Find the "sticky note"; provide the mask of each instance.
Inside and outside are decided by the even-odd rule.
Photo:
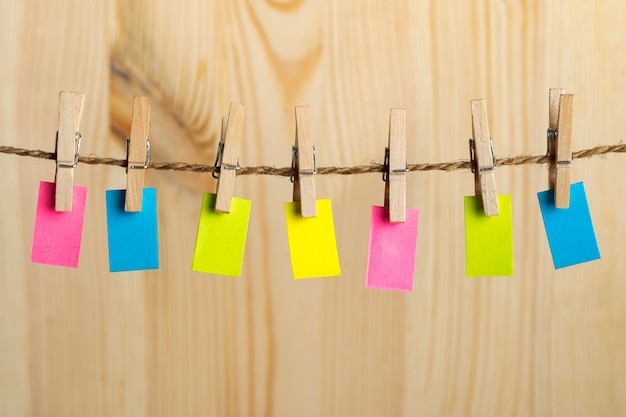
[[[555,269],[562,268],[593,260],[600,259],[600,255],[585,192],[583,182],[578,182],[570,185],[570,207],[565,209],[555,208],[554,191],[550,190],[544,191],[537,194],[550,249]]]
[[[235,277],[239,277],[241,273],[252,201],[233,197],[231,201],[231,213],[221,213],[215,211],[216,194],[210,193],[204,193],[192,264],[192,271]]]
[[[40,182],[31,255],[31,262],[36,263],[77,268],[79,259],[85,208],[87,187],[73,185],[72,212],[55,212],[55,183],[45,182]]]
[[[157,218],[156,209],[156,190],[152,188],[144,188],[143,192],[141,213],[124,212],[126,190],[106,190],[106,202],[109,260],[110,272],[159,269]]]
[[[371,220],[367,270],[366,275],[366,287],[392,290],[409,291],[413,290],[418,227],[418,210],[406,209],[406,222],[400,223],[391,223],[386,208],[378,206],[373,206]]]
[[[330,198],[316,201],[317,217],[305,218],[301,216],[300,202],[289,202],[284,204],[287,231],[293,275],[295,279],[337,276],[341,274],[335,235]]]
[[[498,202],[500,214],[493,216],[485,216],[483,211],[482,198],[478,196],[468,196],[464,197],[465,217],[466,259],[466,276],[470,277],[485,276],[513,276],[512,210],[511,195],[498,195]]]

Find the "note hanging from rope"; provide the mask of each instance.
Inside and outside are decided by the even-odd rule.
[[[233,197],[231,201],[230,213],[221,213],[215,211],[216,194],[210,193],[204,193],[192,264],[192,271],[228,276],[239,277],[241,273],[252,201]]]
[[[301,216],[300,202],[289,202],[284,204],[287,231],[293,275],[295,279],[337,276],[341,274],[333,221],[331,199],[316,200],[316,217],[305,218]]]
[[[406,221],[401,223],[390,223],[387,208],[373,205],[370,229],[370,234],[367,269],[366,274],[366,287],[392,290],[409,291],[413,290],[418,228],[418,210],[406,209]]]
[[[55,212],[55,183],[41,181],[40,183],[34,231],[31,255],[31,262],[36,263],[77,268],[79,259],[85,208],[87,187],[73,185],[72,210],[68,212]]]
[[[549,190],[537,193],[541,212],[555,269],[558,269],[601,258],[597,243],[583,183],[579,182],[570,185],[570,207],[564,209],[555,207],[554,190]]]
[[[466,249],[466,276],[470,277],[489,276],[513,276],[513,270],[512,208],[511,201],[511,195],[498,195],[499,215],[485,216],[483,211],[482,200],[481,196],[468,196],[464,197],[465,217]]]
[[[157,220],[156,209],[156,188],[143,188],[142,212],[124,212],[126,190],[106,190],[107,225],[110,272],[115,272],[159,269]]]

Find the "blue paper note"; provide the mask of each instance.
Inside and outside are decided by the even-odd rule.
[[[583,183],[579,182],[570,186],[570,207],[566,209],[555,208],[554,190],[549,190],[538,193],[540,207],[555,268],[557,269],[599,259],[600,255],[589,210]]]
[[[144,188],[142,200],[142,211],[138,213],[124,212],[126,190],[106,190],[106,196],[108,242],[110,271],[114,272],[155,269],[159,268],[157,221],[156,212],[156,188]]]

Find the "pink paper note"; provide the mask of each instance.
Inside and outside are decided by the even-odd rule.
[[[41,181],[40,185],[31,256],[31,261],[37,263],[69,267],[77,268],[78,264],[82,233],[87,187],[79,186],[73,186],[72,212],[56,212],[54,207],[55,191],[55,183]]]
[[[406,209],[406,223],[390,223],[386,208],[373,205],[371,222],[368,261],[366,276],[366,287],[392,290],[409,291],[413,290],[418,228],[418,210]]]

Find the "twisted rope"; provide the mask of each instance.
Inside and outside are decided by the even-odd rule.
[[[166,162],[150,161],[148,168],[157,170],[208,173],[219,172],[219,168],[212,165],[196,164],[184,162]],[[384,164],[372,163],[371,164],[346,167],[318,167],[318,175],[355,175],[369,173],[382,173],[384,169]],[[444,171],[448,172],[466,169],[470,169],[470,162],[465,160],[451,162],[435,163],[409,164],[408,168],[410,172],[419,171]],[[294,175],[294,170],[289,167],[253,166],[251,167],[243,167],[237,171],[237,175],[264,175],[288,177]],[[616,145],[601,145],[588,149],[580,150],[573,153],[573,159],[579,159],[615,153],[626,153],[626,143]],[[517,166],[549,163],[549,157],[545,155],[539,156],[519,156],[498,158],[496,163],[500,166]],[[0,146],[0,153],[52,160],[56,159],[56,153],[6,146]],[[95,156],[79,156],[79,163],[94,165],[105,165],[126,167],[127,161],[123,159],[106,158]]]

